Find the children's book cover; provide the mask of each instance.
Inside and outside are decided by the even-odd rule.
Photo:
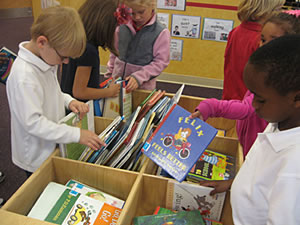
[[[220,153],[210,150],[206,149],[199,159],[198,160],[194,165],[188,174],[187,179],[192,180],[225,180],[232,179],[235,175],[236,168],[235,164],[235,158],[231,156]]]
[[[148,139],[143,147],[143,153],[147,156],[174,178],[180,182],[183,181],[188,173],[210,143],[217,134],[217,130],[208,124],[198,118],[190,119],[190,112],[189,112],[180,106],[175,104],[172,107],[156,129],[152,136]]]
[[[154,215],[163,214],[173,214],[178,213],[177,211],[173,210],[172,210],[158,206],[155,210],[154,213]],[[223,223],[221,222],[206,218],[203,218],[205,225],[222,225]]]
[[[15,53],[5,47],[4,47],[0,49],[1,54],[2,53],[5,53],[6,55],[1,57],[5,57],[8,59],[4,61],[4,62],[0,68],[0,81],[5,84],[6,84],[7,79],[11,70],[13,62],[14,62],[17,56]]]
[[[73,190],[66,189],[49,213],[45,219],[46,221],[58,224],[66,225],[75,224],[81,225],[92,224],[96,225],[99,224],[108,225],[112,223],[116,224],[119,217],[121,213],[122,209],[112,206],[106,203],[100,202],[98,200],[88,197],[77,192]]]
[[[111,195],[96,189],[72,179],[70,180],[69,180],[65,186],[81,194],[95,199],[99,201],[104,202],[108,204],[119,208],[123,208],[125,201],[122,200]]]
[[[79,115],[72,112],[59,121],[61,123],[66,123],[67,125],[79,127],[79,128],[84,129],[90,130],[94,132],[94,117],[93,100],[91,100],[86,103],[89,105],[89,111],[80,121],[79,116]],[[86,146],[78,143],[70,143],[68,144],[61,144],[59,145],[62,158],[63,157],[64,157],[77,160],[81,155],[86,148]]]
[[[199,211],[198,210],[194,210],[192,211],[183,211],[173,214],[175,213],[169,214],[162,214],[143,216],[135,217],[133,221],[133,225],[167,225],[171,224],[176,225],[196,225],[194,224],[201,225],[205,225],[205,224],[201,215]]]
[[[75,224],[82,225],[93,224],[97,225],[101,224],[106,225],[112,224],[116,224],[119,217],[121,213],[122,209],[108,204],[80,193],[65,186],[54,182],[50,182],[45,189],[33,207],[28,215],[29,217],[38,219],[50,222],[57,224],[62,224],[66,225]]]
[[[170,180],[168,183],[166,203],[166,207],[176,211],[183,211],[198,210],[204,218],[207,218],[219,221],[220,219],[225,199],[226,192],[216,194],[213,196],[210,195],[210,193],[214,188],[201,186],[197,184],[193,184],[185,182],[181,183],[174,181]]]

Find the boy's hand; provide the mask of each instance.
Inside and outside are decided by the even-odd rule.
[[[212,191],[211,191],[210,195],[215,195],[213,194],[224,192],[230,189],[231,185],[233,181],[233,179],[229,179],[231,180],[225,180],[209,181],[200,181],[199,183],[201,186],[212,187],[215,189]]]
[[[107,97],[117,97],[120,92],[120,84],[116,84],[115,81],[115,79],[112,79],[111,83],[109,84],[108,89],[107,91],[109,92],[109,96]]]
[[[77,100],[72,100],[69,105],[69,109],[73,112],[75,113],[79,113],[80,119],[80,120],[85,116],[88,111],[89,113],[89,106],[86,104]]]
[[[87,130],[81,129],[80,132],[80,139],[79,143],[87,146],[93,149],[93,150],[97,150],[101,148],[101,146],[106,146],[106,145],[94,132]]]
[[[197,110],[188,117],[191,119],[197,118],[196,117],[201,119],[202,121],[203,119],[203,117],[200,111]]]
[[[129,76],[131,77],[127,77],[126,80],[128,80],[128,84],[126,86],[126,90],[127,92],[131,92],[138,88],[139,85],[138,84],[137,80],[133,77]]]

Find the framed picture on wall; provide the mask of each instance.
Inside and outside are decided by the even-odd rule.
[[[182,61],[183,42],[183,40],[175,39],[171,39],[170,48],[170,60],[177,61]]]
[[[196,16],[192,16],[180,15],[173,14],[172,17],[172,23],[171,32],[171,36],[177,37],[190,38],[195,38],[195,39],[199,38],[200,34],[200,31],[201,17]]]
[[[178,10],[185,11],[186,4],[186,0],[157,0],[157,8],[161,9]]]
[[[228,37],[229,33],[233,28],[234,21],[232,20],[217,19],[209,18],[204,18],[203,24],[202,35],[202,40],[210,40],[214,41],[227,42]]]
[[[169,14],[163,13],[157,13],[157,20],[161,23],[168,29],[169,29]]]

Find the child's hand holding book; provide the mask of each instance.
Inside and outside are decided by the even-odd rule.
[[[210,192],[210,195],[215,195],[215,194],[224,192],[230,190],[231,185],[233,181],[233,179],[228,179],[230,180],[222,180],[210,181],[204,180],[206,181],[201,181],[200,180],[199,185],[208,187],[212,187],[215,189]]]
[[[86,114],[87,113],[89,112],[89,106],[86,104],[77,100],[72,100],[74,101],[71,101],[69,105],[69,109],[73,112],[79,114],[79,119],[81,120]]]
[[[190,119],[199,118],[202,120],[203,120],[203,117],[200,111],[197,110],[189,116]]]
[[[94,150],[100,149],[102,146],[106,146],[105,142],[100,139],[94,132],[88,130],[82,129],[80,129],[80,139],[79,143],[87,146],[93,149]]]
[[[119,95],[120,91],[120,84],[116,83],[115,84],[115,79],[112,79],[112,80],[109,85],[107,89],[108,94],[107,97],[117,97]]]

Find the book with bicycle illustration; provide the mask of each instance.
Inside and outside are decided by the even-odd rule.
[[[142,149],[145,155],[147,156],[174,178],[180,182],[183,181],[193,166],[213,139],[217,135],[217,130],[208,124],[198,118],[190,119],[189,117],[191,113],[175,103],[161,122],[152,135],[146,142]]]

